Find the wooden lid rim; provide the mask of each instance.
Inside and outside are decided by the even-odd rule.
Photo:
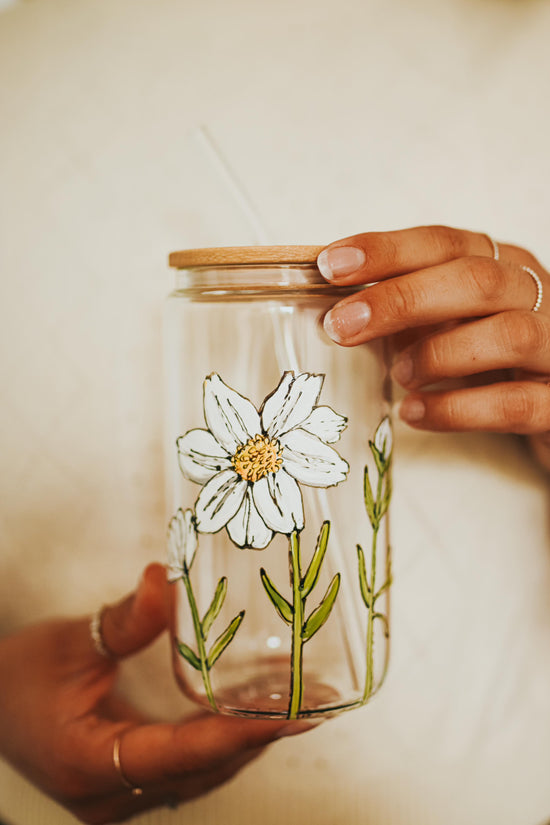
[[[314,265],[324,246],[283,245],[277,246],[256,246],[222,247],[190,249],[172,252],[169,256],[169,266],[176,268],[186,268],[216,266],[276,264],[297,264]]]

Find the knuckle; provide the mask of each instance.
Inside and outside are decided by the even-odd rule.
[[[522,433],[531,430],[536,423],[537,411],[533,396],[528,389],[520,384],[516,384],[509,387],[502,400],[504,419],[514,432]]]
[[[455,392],[451,392],[444,395],[439,406],[439,416],[445,427],[452,430],[461,428],[463,421],[464,414],[462,401],[460,395]]]
[[[419,288],[413,289],[404,281],[397,278],[384,282],[385,301],[387,310],[389,315],[398,319],[409,318],[416,315],[419,306],[422,300],[422,292]]]
[[[519,361],[523,358],[529,357],[546,350],[550,344],[548,329],[532,312],[503,313],[500,321],[501,325],[501,335],[505,347],[516,356]]]
[[[473,257],[464,259],[465,278],[469,281],[476,297],[481,299],[485,302],[491,304],[500,300],[504,295],[506,288],[506,284],[500,263],[491,258],[477,257]]]
[[[364,268],[368,271],[378,271],[383,264],[384,269],[390,270],[397,267],[399,260],[399,249],[397,243],[390,233],[373,233],[368,236],[368,242],[361,245],[366,258]]]
[[[444,337],[431,340],[429,339],[420,346],[415,359],[418,365],[417,369],[427,378],[437,378],[446,375],[449,361],[448,356],[448,349]]]
[[[452,227],[444,225],[434,225],[427,228],[432,245],[447,257],[456,258],[462,257],[466,252],[466,238],[464,232]]]

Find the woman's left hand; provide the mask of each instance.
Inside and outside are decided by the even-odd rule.
[[[341,301],[325,316],[325,330],[335,342],[349,347],[384,336],[395,335],[397,353],[391,375],[409,392],[399,409],[402,419],[417,428],[441,431],[487,431],[526,434],[542,464],[550,469],[550,275],[530,253],[519,247],[506,244],[495,246],[487,235],[440,226],[430,226],[383,233],[376,232],[357,235],[333,243],[319,255],[319,268],[326,279],[341,286],[373,284]],[[448,379],[463,379],[460,386],[425,389]],[[540,279],[540,287],[530,270]]]
[[[172,807],[201,795],[227,781],[277,739],[307,730],[314,722],[281,720],[259,720],[224,716],[207,711],[170,723],[156,723],[127,702],[117,692],[118,661],[148,646],[167,627],[170,599],[164,566],[153,564],[146,568],[137,590],[117,604],[107,606],[102,613],[101,640],[113,655],[105,658],[92,643],[89,618],[51,620],[24,629],[0,640],[0,753],[36,785],[84,822],[97,825],[122,821],[144,811],[166,805]]]

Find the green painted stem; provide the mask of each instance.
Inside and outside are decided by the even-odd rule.
[[[210,705],[214,711],[219,711],[214,698],[210,680],[210,676],[207,661],[207,656],[204,637],[197,607],[190,580],[188,574],[183,576],[186,589],[193,622],[201,667],[201,671],[206,694]]]
[[[303,694],[303,676],[302,672],[303,656],[303,643],[302,632],[304,620],[304,605],[302,597],[301,582],[300,541],[298,532],[294,531],[290,537],[290,556],[292,576],[293,602],[292,640],[291,659],[291,676],[290,701],[288,715],[288,719],[295,719],[299,716]]]
[[[374,615],[375,611],[374,606],[374,584],[373,584],[368,612],[367,629],[366,656],[366,675],[365,686],[362,701],[367,702],[372,693],[373,687],[374,649]],[[378,530],[378,526],[373,532],[371,563],[371,582],[374,583],[376,570],[376,550]]]
[[[371,592],[370,605],[368,611],[367,630],[366,653],[366,674],[365,685],[362,702],[366,703],[372,694],[374,685],[374,632],[375,610],[376,578],[376,569],[377,539],[380,526],[380,516],[378,515],[376,523],[373,527],[373,531],[371,555],[371,573],[370,580]],[[381,503],[382,493],[383,475],[379,473],[375,506],[375,512],[378,514]]]

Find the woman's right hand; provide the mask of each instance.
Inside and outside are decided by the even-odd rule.
[[[391,374],[408,392],[399,411],[402,418],[414,428],[438,431],[487,431],[526,434],[540,462],[550,470],[550,275],[526,249],[506,243],[496,247],[487,235],[438,225],[387,232],[364,233],[334,242],[317,259],[321,273],[332,283],[344,286],[373,284],[337,303],[325,318],[325,330],[339,345],[354,346],[383,336],[395,336],[397,354]]]

